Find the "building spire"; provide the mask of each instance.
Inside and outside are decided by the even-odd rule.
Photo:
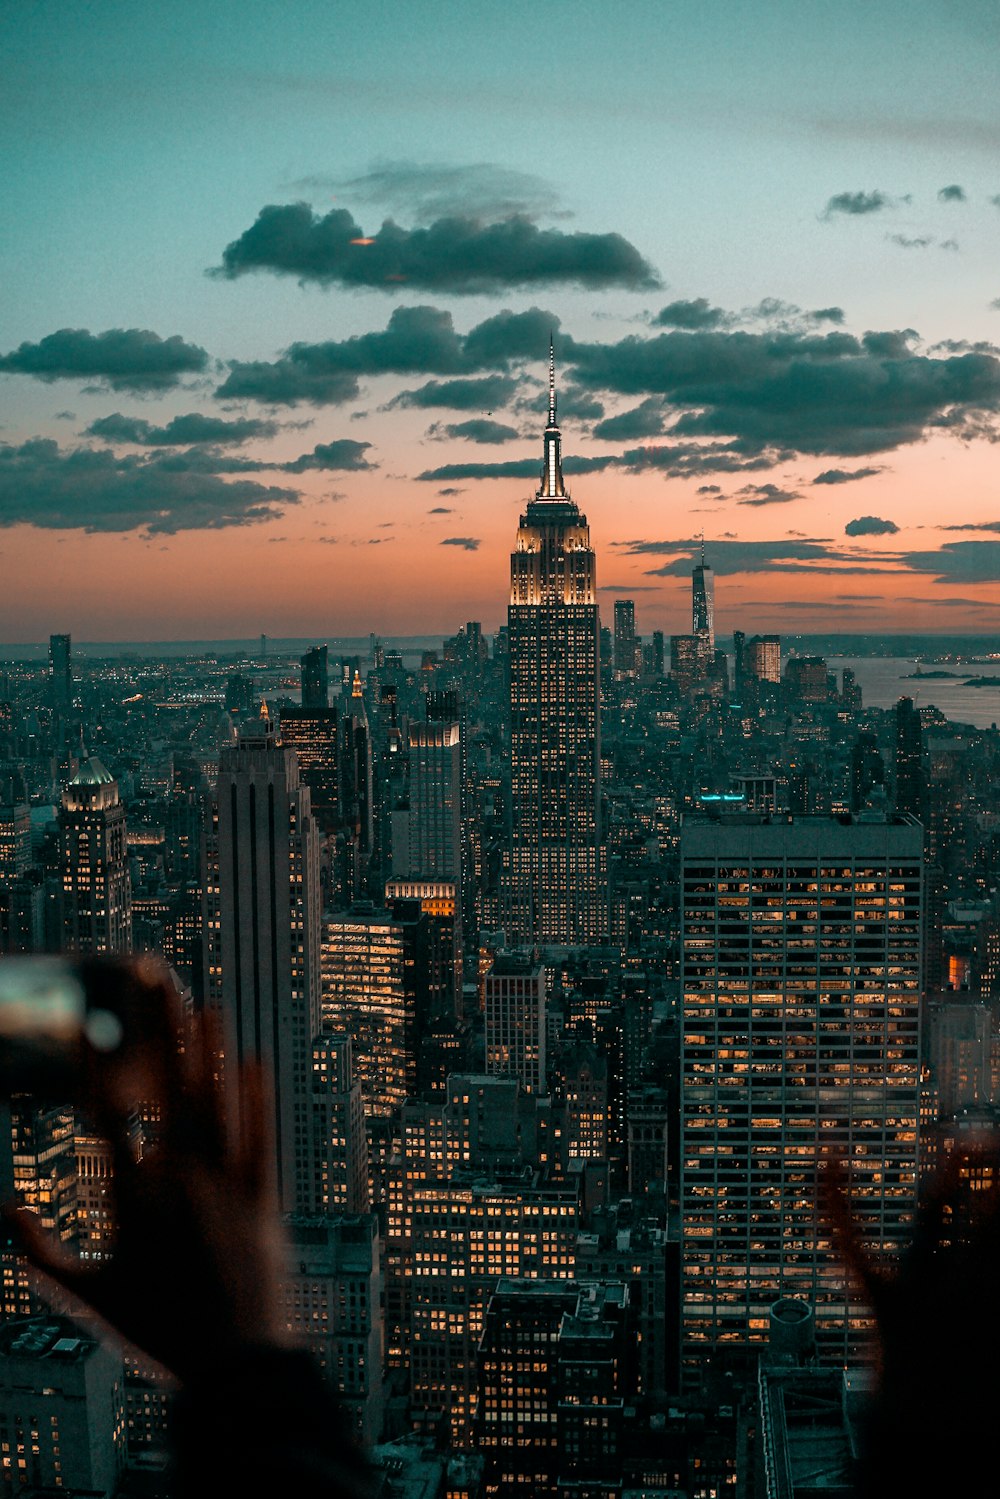
[[[548,418],[544,436],[544,462],[541,485],[537,495],[538,499],[567,498],[561,468],[561,436],[557,421],[557,406],[555,378],[554,338],[550,333],[549,368],[549,399]]]

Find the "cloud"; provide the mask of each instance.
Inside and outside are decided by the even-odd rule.
[[[490,224],[461,213],[440,218],[423,227],[408,230],[387,219],[374,236],[367,236],[347,209],[337,208],[319,218],[307,203],[264,206],[253,225],[224,249],[221,266],[212,273],[230,279],[261,270],[327,286],[338,285],[396,291],[402,286],[454,294],[476,294],[547,283],[579,285],[594,290],[613,286],[642,290],[660,285],[653,268],[621,234],[541,229],[522,213]]]
[[[805,315],[809,320],[816,323],[825,322],[830,322],[836,325],[842,325],[845,321],[845,314],[843,309],[837,306],[831,306],[824,308],[808,311]]]
[[[441,497],[458,497],[466,492],[464,488],[450,486],[441,488],[438,492]]]
[[[645,585],[633,583],[623,584],[604,584],[598,586],[597,591],[602,592],[608,592],[628,595],[637,592],[659,592],[662,585]]]
[[[516,428],[484,418],[474,418],[458,423],[445,425],[442,432],[450,438],[470,441],[483,444],[494,444],[503,443],[518,439],[520,435]]]
[[[17,446],[0,445],[0,527],[24,524],[50,529],[160,534],[252,524],[272,520],[300,498],[295,490],[265,486],[250,480],[225,481],[215,475],[187,468],[163,461],[159,455],[118,456],[108,449],[60,450],[54,440],[38,438]]]
[[[812,485],[837,485],[861,480],[873,476],[883,471],[882,467],[869,466],[851,470],[832,468],[824,470],[815,476],[812,481]]]
[[[759,507],[775,504],[786,504],[802,498],[796,491],[785,490],[772,483],[767,483],[759,485],[745,485],[737,494],[747,497],[738,499],[737,503],[748,506]]]
[[[711,305],[705,297],[692,300],[676,300],[663,307],[652,320],[654,326],[664,326],[687,330],[712,329],[728,326],[732,321],[732,316],[721,308]]]
[[[101,382],[116,391],[157,392],[176,386],[184,375],[200,373],[208,365],[208,356],[204,349],[185,342],[178,334],[164,339],[154,332],[140,329],[112,329],[96,335],[84,329],[65,328],[46,336],[37,343],[22,342],[17,349],[0,358],[0,372],[26,374],[50,383],[58,379],[82,379]]]
[[[971,541],[945,542],[939,551],[919,551],[903,554],[902,559],[910,569],[936,575],[936,582],[995,583],[1000,576],[1000,540]]]
[[[478,550],[481,544],[480,540],[476,538],[466,537],[449,537],[442,540],[439,544],[443,546],[449,546],[458,547],[470,551],[474,551]]]
[[[713,569],[718,575],[744,573],[804,573],[819,574],[882,573],[890,570],[858,561],[855,553],[812,540],[781,539],[773,541],[712,541],[707,552]],[[621,544],[626,555],[668,555],[672,560],[648,572],[654,576],[689,576],[692,565],[700,557],[701,538],[657,541],[638,540]]]
[[[1000,521],[991,521],[987,522],[969,523],[951,525],[942,527],[943,530],[952,532],[957,531],[983,531],[1000,533]]]
[[[473,327],[464,339],[464,356],[470,367],[478,369],[492,365],[529,360],[536,361],[547,354],[550,335],[556,335],[556,356],[559,361],[571,356],[573,341],[565,336],[559,336],[560,319],[550,312],[534,307],[516,314],[506,308]]]
[[[449,515],[454,513],[453,509],[448,507],[434,507],[428,511],[428,514],[435,515]]]
[[[444,381],[433,380],[418,388],[401,392],[389,403],[389,407],[448,408],[459,410],[492,410],[506,405],[517,391],[518,382],[508,376],[494,375],[480,378],[461,378]]]
[[[604,420],[594,427],[592,436],[606,441],[632,440],[661,435],[664,429],[664,412],[662,399],[651,397],[636,407]]]
[[[959,184],[951,184],[941,188],[937,194],[938,199],[943,202],[963,202],[967,201],[967,196],[965,191]]]
[[[880,190],[866,191],[845,191],[832,196],[827,203],[821,218],[829,219],[837,215],[862,216],[882,211],[892,206],[894,200]]]
[[[719,485],[711,484],[699,486],[696,492],[699,494],[721,494],[721,488]]]
[[[402,160],[376,162],[366,173],[350,178],[310,177],[288,185],[293,191],[331,190],[357,203],[381,205],[423,224],[456,215],[482,219],[500,219],[521,215],[529,217],[563,216],[558,195],[550,183],[533,174],[487,162],[464,165],[420,163]]]
[[[850,521],[844,526],[845,534],[852,537],[869,535],[876,536],[897,534],[900,528],[893,521],[874,516],[866,515]]]
[[[451,373],[462,370],[465,358],[461,341],[454,329],[451,314],[429,306],[395,308],[384,330],[316,344],[294,343],[276,363],[231,363],[229,375],[216,392],[220,399],[253,399],[269,404],[294,404],[305,401],[316,405],[341,404],[357,397],[359,376],[384,374]]]
[[[954,238],[950,238],[939,242],[939,248],[946,251],[958,252],[960,248],[958,241]]]
[[[900,233],[885,235],[886,240],[904,249],[921,249],[931,246],[934,242],[933,237],[909,237]]]
[[[145,419],[127,416],[117,412],[94,421],[85,429],[85,435],[98,437],[108,441],[149,446],[188,445],[203,443],[242,443],[252,439],[272,437],[278,429],[276,422],[256,418],[227,419],[195,412],[176,416],[163,426],[157,427]]]
[[[317,444],[311,453],[303,454],[298,459],[281,466],[287,472],[301,472],[314,469],[325,470],[359,471],[373,469],[373,465],[366,460],[365,454],[372,444],[346,439],[341,439],[324,444]]]
[[[434,481],[507,478],[528,478],[538,481],[541,477],[541,458],[526,458],[491,463],[487,462],[451,463],[421,473],[416,476],[419,481]],[[563,460],[563,472],[569,475],[602,471],[611,465],[612,459],[576,457],[571,455]]]
[[[605,408],[592,394],[572,385],[558,391],[558,410],[560,419],[568,418],[583,421],[597,420],[603,417]]]

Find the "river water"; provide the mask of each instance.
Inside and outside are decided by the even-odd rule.
[[[964,685],[972,677],[1000,678],[1000,660],[977,665],[920,663],[925,671],[946,670],[955,673],[954,677],[916,679],[911,676],[918,664],[913,657],[831,657],[827,658],[829,668],[837,673],[838,687],[844,666],[853,669],[861,689],[865,706],[888,708],[894,706],[901,696],[910,696],[918,707],[935,706],[950,720],[984,728],[1000,724],[1000,686],[976,688]]]

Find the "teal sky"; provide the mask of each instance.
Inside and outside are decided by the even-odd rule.
[[[770,297],[803,309],[841,308],[850,331],[916,329],[922,348],[1000,340],[1000,206],[1000,10],[992,0],[862,0],[597,4],[425,0],[358,7],[327,0],[90,3],[8,3],[0,7],[0,146],[5,166],[0,264],[0,356],[63,329],[148,329],[206,349],[210,362],[196,378],[152,394],[89,388],[87,379],[0,376],[0,440],[15,446],[37,436],[88,447],[85,425],[118,411],[160,424],[181,413],[268,415],[252,401],[222,406],[214,394],[228,361],[273,361],[292,343],[342,339],[384,328],[394,307],[428,305],[450,311],[461,333],[502,309],[550,308],[574,339],[603,343],[646,334],[665,303],[702,298],[734,315]],[[264,270],[227,279],[205,275],[267,206],[309,201],[319,216],[343,206],[370,236],[388,216],[409,230],[436,216],[427,169],[462,168],[466,205],[487,223],[517,207],[546,229],[623,237],[660,277],[661,286],[512,285],[473,293],[318,285]],[[337,476],[337,538],[364,541],[373,503],[381,504],[407,546],[431,546],[412,517],[432,505],[434,491],[404,486],[431,463],[535,457],[530,415],[513,407],[494,417],[517,425],[523,441],[495,449],[429,432],[429,420],[457,423],[459,413],[384,411],[391,398],[426,375],[365,382],[354,402],[271,412],[284,427],[270,444],[245,450],[277,464],[335,438],[368,442],[378,476]],[[849,507],[833,517],[807,499],[783,515],[718,510],[705,527],[711,536],[841,536],[847,519],[890,513],[913,551],[946,542],[926,533],[961,486],[962,522],[979,527],[984,546],[999,515],[989,447],[965,425],[946,450],[929,417],[922,466],[937,465],[935,490],[911,481],[912,444],[875,458],[872,495],[852,486]],[[491,621],[502,607],[508,550],[526,484],[488,480],[453,523],[482,545],[460,587],[442,571],[437,606],[420,619],[415,600],[393,622],[443,628],[496,577],[481,611]],[[635,537],[688,535],[696,485],[672,488],[656,475],[615,479],[619,504],[633,506]],[[136,526],[128,556],[149,578],[149,636],[169,626],[171,579],[190,531],[173,533],[157,566],[148,537]],[[82,630],[103,628],[140,638],[140,602],[65,608],[67,574],[54,595]],[[53,553],[57,535],[1,508],[8,558]],[[36,582],[0,616],[0,638],[32,638],[48,607]],[[998,622],[988,576],[955,583],[972,604],[963,625]],[[305,630],[322,625],[326,604],[288,600],[281,617]],[[801,486],[812,478],[788,459],[754,481]],[[879,195],[870,212],[826,210],[842,194]],[[594,453],[592,432],[567,428],[567,451]],[[595,522],[598,477],[574,491]],[[367,629],[354,603],[328,627]],[[602,516],[598,551],[627,534]],[[297,525],[266,537],[304,547],[309,538]],[[607,415],[633,404],[621,387],[603,398]],[[393,191],[379,191],[372,172],[394,164]],[[87,554],[81,530],[67,525],[60,536]],[[304,504],[320,503],[317,481],[302,479]],[[940,602],[942,587],[921,577],[918,592]],[[256,624],[232,609],[232,633]],[[656,605],[669,628],[673,606],[667,596]],[[618,571],[641,586],[638,562]],[[406,171],[426,174],[406,190]]]

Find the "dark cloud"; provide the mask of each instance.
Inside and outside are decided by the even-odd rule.
[[[294,490],[265,486],[250,480],[225,481],[212,474],[178,466],[175,454],[170,464],[156,455],[117,456],[109,449],[60,450],[52,439],[35,439],[17,447],[0,445],[0,526],[27,524],[42,528],[108,532],[143,531],[150,534],[173,534],[182,530],[215,529],[272,520],[300,498]]]
[[[699,486],[696,492],[699,494],[720,494],[721,490],[720,486],[712,484]]]
[[[543,216],[562,216],[557,193],[551,185],[535,175],[487,162],[465,165],[423,164],[406,161],[385,161],[374,164],[365,174],[345,179],[316,176],[288,185],[295,191],[331,190],[357,203],[381,205],[421,223],[457,215],[490,220],[522,215],[532,218]]]
[[[465,363],[462,342],[454,329],[451,314],[426,306],[396,308],[384,330],[316,344],[296,343],[275,364],[233,362],[229,375],[216,393],[222,399],[253,399],[269,404],[293,404],[306,401],[316,405],[345,403],[358,395],[358,380],[361,375],[432,373],[448,374],[461,371]]]
[[[849,456],[884,451],[921,439],[930,427],[962,428],[973,416],[986,416],[991,423],[1000,407],[1000,361],[982,353],[938,359],[915,351],[913,330],[876,331],[858,338],[841,330],[824,332],[668,332],[644,339],[631,335],[613,344],[574,343],[568,357],[576,380],[587,387],[630,395],[660,395],[680,412],[670,434],[675,439],[729,438],[746,457],[772,449]]]
[[[771,482],[759,485],[746,485],[737,493],[744,498],[739,498],[737,503],[748,506],[759,507],[777,504],[786,504],[802,498],[797,492],[783,489]]]
[[[76,415],[74,412],[67,410],[63,410],[55,413],[55,419],[74,421],[76,420]]]
[[[442,497],[458,497],[466,492],[464,488],[450,486],[441,488],[438,492]]]
[[[485,418],[473,418],[460,423],[448,424],[443,427],[443,432],[447,437],[484,444],[497,444],[517,440],[520,435],[516,428]]]
[[[324,444],[317,444],[311,453],[303,454],[297,459],[282,466],[286,472],[301,472],[314,469],[325,470],[359,471],[373,469],[373,465],[366,460],[365,454],[372,444],[346,439],[341,439]]]
[[[893,198],[878,190],[872,191],[845,191],[832,196],[828,201],[821,217],[827,219],[836,215],[861,216],[879,212],[892,206]]]
[[[537,307],[533,307],[523,312],[515,313],[505,309],[472,328],[464,339],[464,354],[470,368],[479,369],[493,365],[530,360],[536,361],[547,352],[550,336],[556,335],[556,357],[561,361],[571,356],[574,341],[567,336],[559,334],[560,320],[553,314]]]
[[[960,248],[958,241],[953,238],[950,238],[939,242],[939,248],[946,251],[958,252]]]
[[[449,515],[454,513],[453,509],[446,507],[434,507],[428,511],[428,514],[435,515]]]
[[[996,583],[1000,575],[1000,540],[945,542],[939,551],[918,551],[903,554],[901,560],[912,570],[936,575],[937,582]]]
[[[809,311],[805,315],[809,320],[816,323],[825,322],[841,325],[845,322],[845,314],[843,309],[837,306],[826,307]]]
[[[889,570],[859,562],[855,553],[811,540],[780,539],[773,541],[712,541],[708,555],[716,574],[779,572],[784,573],[881,573]],[[688,576],[694,562],[700,557],[701,543],[700,537],[669,541],[634,541],[621,544],[626,555],[668,555],[672,560],[650,571],[653,576]]]
[[[878,474],[883,471],[881,467],[868,466],[852,470],[837,468],[826,469],[815,476],[812,481],[812,485],[837,485],[861,480]]]
[[[900,528],[890,520],[874,516],[866,515],[850,521],[844,526],[845,534],[852,537],[869,535],[876,536],[897,534]]]
[[[518,382],[509,376],[494,375],[480,378],[461,378],[445,381],[433,380],[416,389],[403,391],[389,403],[389,407],[447,408],[459,410],[484,410],[488,411],[505,406],[517,391]]]
[[[458,547],[470,551],[478,550],[481,544],[480,539],[468,537],[449,537],[442,540],[439,544],[443,546],[449,546]]]
[[[636,407],[600,422],[593,428],[593,436],[606,441],[632,440],[661,435],[664,429],[664,412],[662,399],[651,397]]]
[[[628,595],[639,592],[659,592],[661,585],[646,585],[631,583],[624,584],[604,584],[598,586],[597,591]]]
[[[910,603],[920,605],[927,605],[940,608],[960,608],[983,609],[993,611],[1000,610],[1000,601],[953,596],[939,598],[923,597],[909,597],[900,599],[900,603]]]
[[[950,525],[942,527],[943,530],[952,532],[959,531],[983,531],[1000,533],[1000,521],[985,522],[958,524]]]
[[[605,408],[590,392],[586,392],[575,386],[571,385],[559,391],[558,408],[560,420],[567,418],[583,421],[597,420],[603,417]]]
[[[945,202],[963,202],[967,201],[967,196],[965,191],[959,184],[951,184],[941,188],[938,192],[937,196],[940,201]]]
[[[710,304],[704,297],[691,300],[676,300],[663,307],[653,319],[653,325],[689,330],[715,329],[727,326],[733,321],[732,316],[723,309]]]
[[[933,237],[909,237],[900,233],[885,235],[886,240],[904,249],[922,249],[931,246],[934,242]]]
[[[263,419],[241,418],[232,420],[198,413],[179,415],[159,427],[141,418],[127,416],[116,412],[92,422],[84,434],[112,442],[129,443],[147,446],[189,445],[203,443],[242,443],[253,439],[271,437],[278,431],[277,423]]]
[[[417,474],[419,481],[437,481],[506,478],[527,478],[539,481],[541,477],[541,462],[539,457],[492,462],[451,463]],[[602,471],[612,464],[612,459],[574,457],[570,455],[563,460],[563,470],[567,475],[582,474]]]
[[[15,351],[0,357],[0,372],[21,373],[49,382],[59,379],[81,379],[100,382],[115,390],[150,392],[164,390],[176,385],[184,375],[200,373],[208,365],[208,355],[202,348],[185,342],[178,334],[164,339],[154,332],[140,329],[113,329],[94,335],[87,330],[65,328],[46,336],[37,343],[23,342]]]
[[[590,289],[655,287],[660,283],[651,266],[625,238],[616,233],[599,234],[542,229],[522,213],[493,223],[457,213],[411,231],[387,219],[374,236],[367,236],[347,209],[337,208],[319,218],[306,202],[263,207],[255,223],[225,249],[217,273],[230,279],[259,270],[298,277],[299,281],[397,291],[401,285],[453,294],[475,294],[547,283],[576,284]]]

